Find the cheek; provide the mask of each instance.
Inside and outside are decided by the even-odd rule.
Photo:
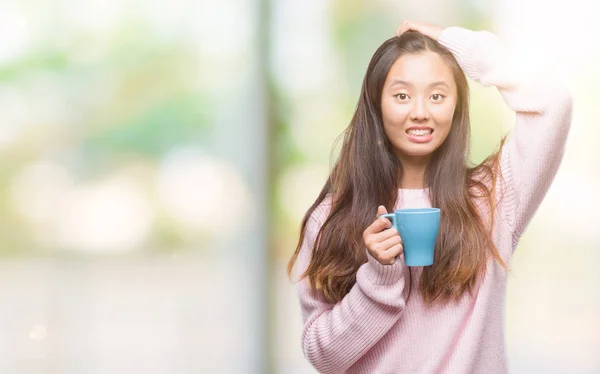
[[[382,117],[384,122],[384,126],[389,127],[393,127],[405,123],[407,119],[409,114],[409,110],[407,105],[399,105],[395,103],[387,101],[382,102]]]
[[[435,109],[430,112],[433,119],[437,126],[447,128],[449,129],[452,123],[454,112],[454,106],[446,106],[440,107]]]

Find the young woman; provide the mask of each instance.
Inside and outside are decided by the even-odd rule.
[[[526,81],[519,78],[499,39],[493,33],[405,21],[400,26],[395,37],[384,42],[375,53],[368,67],[355,113],[346,131],[340,156],[320,194],[303,219],[299,243],[288,267],[289,273],[296,264],[299,276],[298,291],[304,322],[301,347],[307,359],[322,373],[506,373],[507,367],[504,343],[503,316],[508,264],[520,237],[546,193],[559,166],[571,120],[571,97],[567,89],[549,75]],[[475,167],[467,163],[470,130],[468,85],[465,74],[481,84],[496,86],[510,108],[516,112],[516,127],[497,153]],[[441,221],[433,266],[408,268],[404,263],[402,239],[387,219],[377,217],[396,208],[436,207],[441,209]]]

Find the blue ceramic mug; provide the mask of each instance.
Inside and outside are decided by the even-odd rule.
[[[404,209],[396,210],[394,213],[384,214],[380,216],[391,220],[394,228],[397,230],[402,240],[405,262],[407,266],[427,266],[433,264],[435,243],[436,242],[440,224],[440,208],[421,208],[419,209]]]

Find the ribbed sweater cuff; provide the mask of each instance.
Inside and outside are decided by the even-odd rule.
[[[475,31],[463,28],[456,26],[451,26],[442,30],[438,38],[438,42],[442,44],[452,52],[458,54],[469,52],[473,45],[473,35]]]
[[[375,285],[390,285],[399,281],[403,275],[402,270],[402,264],[400,260],[397,260],[395,264],[391,265],[383,265],[379,262],[367,252],[368,261],[363,265],[364,277],[371,283]]]
[[[502,49],[487,44],[494,43],[503,44],[502,41],[493,34],[487,31],[475,31],[455,26],[444,28],[438,38],[438,42],[451,51],[467,75],[473,79],[478,79],[489,71],[493,69],[494,65],[498,63],[502,56],[498,54]]]

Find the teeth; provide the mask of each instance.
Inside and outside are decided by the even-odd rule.
[[[419,136],[428,135],[432,133],[432,130],[413,129],[407,131],[408,134],[413,135]]]

